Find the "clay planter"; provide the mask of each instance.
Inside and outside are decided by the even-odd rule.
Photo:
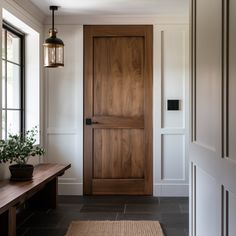
[[[25,165],[14,164],[9,166],[9,169],[11,173],[11,178],[9,178],[13,181],[27,181],[32,179],[33,175],[34,166],[32,165],[27,164]]]

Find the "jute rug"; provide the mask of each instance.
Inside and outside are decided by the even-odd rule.
[[[67,232],[66,236],[164,236],[159,222],[157,221],[77,221],[71,223]]]

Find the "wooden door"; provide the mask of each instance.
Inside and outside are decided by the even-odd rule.
[[[235,65],[236,59],[236,44],[235,46],[236,32],[235,22],[236,20],[236,1],[220,0],[192,0],[192,91],[192,138],[190,148],[191,174],[191,199],[190,236],[236,236],[236,132],[236,108],[235,104],[236,98],[236,69]]]
[[[85,26],[84,29],[84,194],[102,195],[107,194],[151,195],[153,182],[152,171],[153,167],[152,162],[152,81],[153,56],[152,54],[153,46],[153,31],[152,26]]]

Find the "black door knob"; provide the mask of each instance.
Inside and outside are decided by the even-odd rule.
[[[92,119],[90,118],[86,118],[86,123],[85,121],[86,125],[91,125],[92,123]]]
[[[98,122],[93,122],[91,118],[86,118],[85,122],[86,124],[87,125],[98,124]]]

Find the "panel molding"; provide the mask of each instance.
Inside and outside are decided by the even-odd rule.
[[[196,205],[196,171],[196,164],[195,166],[193,162],[191,162],[190,167],[191,173],[190,171],[191,180],[190,178],[191,183],[190,194],[190,207],[191,205],[189,217],[190,227],[189,229],[190,233],[191,236],[196,236],[196,210],[197,212]]]
[[[176,127],[178,128],[162,128],[161,130],[161,134],[163,135],[167,134],[165,135],[171,134],[176,135],[174,134],[178,135],[177,134],[183,135],[187,135],[187,132],[185,128],[180,128]]]
[[[154,65],[158,65],[154,69],[154,145],[154,196],[189,196],[188,169],[188,155],[187,155],[189,148],[188,138],[189,134],[189,103],[188,99],[189,93],[189,71],[188,67],[189,63],[188,40],[189,38],[187,25],[176,26],[170,25],[163,26],[159,25],[154,25]],[[164,118],[163,114],[165,109],[164,104],[164,82],[165,78],[164,67],[170,65],[165,65],[164,58],[164,48],[166,41],[166,36],[168,32],[172,33],[176,32],[180,39],[181,47],[184,45],[180,55],[178,55],[183,61],[183,67],[179,68],[182,72],[181,78],[183,82],[181,98],[183,103],[182,109],[177,112],[183,112],[182,121],[183,127],[179,126],[168,127],[164,127]],[[183,178],[179,179],[180,178],[167,179],[163,178],[163,152],[162,137],[166,135],[182,135],[184,138],[182,147],[184,156]],[[177,113],[170,112],[169,114],[173,117]]]
[[[191,3],[191,11],[192,9],[191,16],[191,23],[192,21],[191,28],[191,55],[190,59],[191,73],[191,140],[192,142],[196,142],[196,0],[192,0]]]
[[[229,60],[229,16],[228,18],[229,12],[229,1],[223,0],[222,1],[222,53],[222,58],[223,56],[222,65],[222,117],[222,132],[222,154],[221,152],[222,158],[225,158],[229,156],[229,64],[228,66]]]
[[[154,188],[153,194],[160,197],[159,192],[164,196],[182,196],[181,194],[187,197],[188,189],[188,162],[187,164],[188,154],[186,157],[186,177],[185,181],[168,181],[164,182],[160,180],[160,159],[161,155],[160,150],[160,142],[161,134],[181,134],[186,135],[185,153],[188,153],[188,112],[187,110],[184,111],[186,118],[185,122],[186,128],[184,129],[177,127],[162,130],[160,126],[160,108],[162,104],[160,101],[161,90],[160,73],[161,71],[160,66],[161,62],[160,55],[160,31],[182,31],[185,33],[186,41],[186,48],[185,55],[186,59],[185,78],[186,87],[185,88],[185,95],[187,98],[189,93],[188,60],[188,21],[180,23],[179,21],[170,21],[163,19],[160,22],[156,17],[155,20],[148,18],[146,21],[139,18],[131,19],[129,25],[133,22],[145,24],[143,23],[148,22],[154,25],[154,75],[153,80],[154,84],[153,91],[153,99],[154,103],[153,108],[153,120],[154,118],[153,127],[154,136],[153,143],[153,158],[154,162],[153,166],[154,180],[153,178]],[[72,27],[75,29],[76,38],[79,40],[75,50],[80,52],[78,59],[74,59],[80,64],[76,69],[77,73],[76,84],[76,98],[78,102],[77,103],[76,119],[78,123],[83,122],[80,118],[83,112],[80,108],[81,101],[81,96],[83,93],[83,79],[81,79],[83,74],[83,52],[82,48],[83,40],[83,30],[82,21],[76,21],[69,19],[65,22],[63,18],[58,23],[58,28],[61,33],[63,33],[65,28]],[[77,144],[80,146],[82,144],[83,130],[81,127],[67,127],[63,126],[57,127],[48,126],[48,119],[49,109],[48,104],[49,100],[48,95],[52,92],[48,86],[48,79],[54,76],[53,72],[46,71],[45,74],[46,79],[44,93],[45,93],[44,106],[45,111],[44,134],[45,146],[48,145],[48,140],[52,135],[59,136],[65,136],[65,143],[66,141],[66,135],[75,135],[78,140]],[[82,195],[83,193],[83,186],[80,178],[77,183],[72,182],[67,184],[67,181],[62,179],[62,183],[59,184],[60,193]],[[80,160],[82,153],[80,147],[76,147],[74,156],[69,158],[64,157],[66,161],[73,161]],[[112,22],[117,22],[117,24],[126,24],[128,18],[120,19],[122,18],[113,18]],[[109,24],[108,18],[104,18],[99,21],[105,24]],[[83,167],[76,164],[76,170],[79,172],[83,171]],[[100,22],[90,18],[88,23],[94,24]],[[185,106],[188,110],[188,101],[189,100],[185,100]],[[60,73],[59,78],[63,77],[63,68]],[[72,178],[75,176],[69,176]]]
[[[158,184],[154,184],[154,196],[163,197],[188,197],[189,195],[189,186],[188,184],[184,184],[176,183],[177,184],[171,183],[162,183]]]
[[[221,73],[221,69],[219,66],[219,60],[221,55],[219,50],[213,50],[213,48],[209,49],[211,53],[206,54],[205,57],[203,55],[204,51],[200,49],[200,42],[203,46],[203,35],[206,35],[206,25],[204,28],[202,21],[198,22],[197,21],[198,14],[202,14],[196,9],[204,3],[196,0],[192,0],[191,7],[192,8],[191,15],[192,24],[191,25],[191,140],[193,143],[212,151],[217,155],[221,152],[221,141],[218,136],[223,132],[213,128],[213,126],[222,125],[222,120],[221,107],[223,99],[223,95],[221,89],[222,81],[222,75],[218,76],[217,72]],[[223,43],[222,38],[217,37],[220,33],[221,27],[217,28],[208,35],[210,36],[212,41],[214,35],[214,45],[222,45]],[[207,73],[206,67],[202,66],[201,62],[206,56],[212,54],[212,56],[208,58],[210,61],[208,66],[210,67],[211,73]],[[206,100],[210,99],[209,106],[206,108],[204,105],[205,104],[202,100],[198,100],[205,96]],[[214,114],[214,116],[209,115],[208,119],[203,119],[203,118],[207,108],[209,109],[209,114]],[[198,84],[197,81],[197,76],[200,74],[198,78],[202,78],[204,73],[207,82],[198,79]],[[211,96],[207,96],[208,91],[206,90],[208,84],[210,90]],[[219,68],[218,70],[213,70],[212,68],[213,64]],[[209,131],[205,133],[199,127],[203,127]],[[202,26],[202,33],[198,32],[200,26]],[[211,20],[217,19],[211,15]],[[214,106],[213,103],[214,102],[220,106]],[[200,64],[197,68],[197,61]],[[213,79],[215,84],[212,87]],[[215,109],[210,110],[211,106]],[[203,109],[198,110],[201,106]],[[203,18],[199,16],[199,20]],[[208,43],[208,47],[212,45]],[[201,90],[201,94],[197,93]],[[204,138],[204,141],[199,140]],[[197,32],[199,36],[197,38]],[[213,52],[215,53],[213,57]]]
[[[234,129],[235,125],[234,95],[230,104],[230,95],[234,94],[235,83],[229,84],[234,80],[230,76],[229,66],[234,67],[234,61],[229,52],[235,53],[234,39],[230,46],[230,33],[235,34],[235,30],[233,27],[234,18],[230,18],[230,10],[235,13],[235,5],[229,5],[235,1],[221,0],[217,1],[191,0],[191,18],[192,22],[191,29],[191,88],[192,92],[191,97],[191,139],[190,150],[191,171],[190,212],[190,236],[203,235],[204,230],[209,230],[208,234],[211,235],[231,236],[236,234],[235,220],[236,218],[236,187],[235,183],[236,175],[235,169],[236,165],[233,154],[230,159],[230,145],[235,146],[234,138],[235,134]],[[207,109],[204,105],[208,107],[215,106],[212,112],[213,116],[204,117],[202,123],[197,123],[197,118],[204,113],[196,114],[196,107],[202,112]],[[208,77],[210,73],[215,75],[209,84],[205,81],[201,82],[201,78]],[[208,50],[205,45],[205,38],[212,42]],[[204,60],[204,56],[208,57],[210,63],[201,64],[201,60]],[[196,96],[200,97],[205,94],[204,98],[198,102]],[[196,86],[196,79],[200,81],[200,87]],[[206,87],[211,93],[211,97],[207,95]],[[201,55],[198,62],[197,53]],[[234,69],[231,76],[234,77],[235,71]],[[212,208],[212,212],[208,212],[208,208]],[[209,135],[206,140],[203,135]],[[199,137],[205,143],[200,143]],[[198,217],[199,225],[195,222]],[[231,24],[232,20],[232,28],[228,28]],[[215,123],[207,123],[209,120]],[[210,27],[212,30],[207,32]],[[200,41],[197,45],[196,40]],[[205,134],[204,128],[207,130]],[[198,130],[202,134],[199,135]]]
[[[208,150],[212,152],[216,152],[217,150],[213,147],[207,145],[198,141],[194,141],[193,144],[195,144],[195,145]]]
[[[235,222],[236,212],[236,194],[229,190],[230,189],[225,189],[225,225],[225,235],[223,236],[231,236],[236,234],[236,226]]]
[[[49,135],[77,135],[79,131],[79,128],[74,128],[70,129],[64,128],[48,128],[46,134]]]
[[[179,182],[186,182],[186,166],[185,166],[187,162],[186,159],[185,145],[186,145],[185,135],[184,134],[180,134],[173,133],[169,134],[162,134],[161,137],[161,181],[166,182],[174,182],[172,183]],[[180,136],[182,139],[182,149],[181,147],[182,153],[182,178],[167,178],[165,177],[164,166],[165,168],[164,163],[165,159],[164,152],[164,137],[167,136]],[[174,164],[173,162],[170,164]],[[177,166],[175,165],[174,165],[175,167]],[[171,148],[170,146],[169,148]]]

